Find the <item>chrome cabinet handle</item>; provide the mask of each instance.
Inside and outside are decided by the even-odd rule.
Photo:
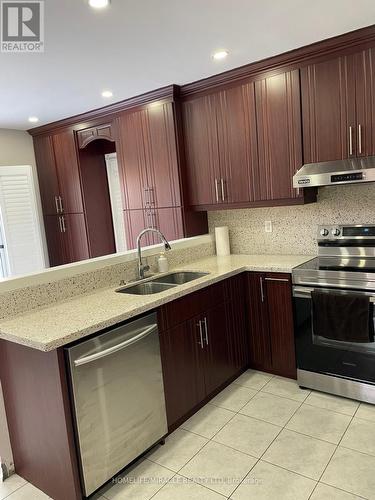
[[[60,212],[63,213],[64,211],[63,203],[62,201],[62,197],[60,196],[58,197],[59,199]]]
[[[218,179],[215,179],[215,187],[216,199],[216,203],[219,203],[219,198],[218,183],[219,182]]]
[[[283,282],[289,282],[289,279],[285,278],[271,278],[267,277],[266,276],[265,281]]]
[[[205,338],[206,344],[208,347],[209,343],[208,332],[207,319],[208,318],[204,317],[203,322],[205,330]]]
[[[200,341],[198,341],[198,343],[201,347],[203,349],[204,347],[203,338],[202,321],[200,320],[197,324],[197,325],[199,328],[200,337]]]
[[[358,153],[361,154],[362,154],[362,127],[359,123],[358,128]]]
[[[352,130],[353,132],[352,126],[349,126],[349,156],[352,156],[353,154],[353,137]]]
[[[260,283],[261,299],[262,303],[263,303],[265,298],[264,295],[263,280],[263,278],[262,277],[258,278],[260,279]]]
[[[55,196],[55,202],[56,212],[59,213],[60,211],[58,198],[59,197]]]
[[[63,216],[61,217],[62,221],[62,228],[64,233],[66,232],[65,217]]]
[[[145,208],[149,208],[151,204],[150,201],[149,192],[149,188],[147,187],[144,188],[145,196]]]
[[[225,192],[224,183],[224,179],[220,179],[221,187],[222,200],[224,203],[225,199]]]
[[[144,330],[140,333],[129,339],[116,345],[97,353],[78,359],[74,361],[74,366],[77,367],[97,360],[117,352],[124,349],[129,346],[135,343],[140,341],[149,335],[158,328],[157,324],[154,324]]]
[[[62,221],[62,217],[59,217],[59,224],[60,232],[63,233]]]

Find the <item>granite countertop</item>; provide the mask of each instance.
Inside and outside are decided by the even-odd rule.
[[[233,255],[226,257],[207,257],[172,270],[186,270],[208,272],[207,276],[154,295],[139,296],[115,293],[118,286],[99,289],[94,292],[82,295],[47,306],[35,309],[29,312],[0,321],[0,338],[43,351],[50,351],[133,317],[212,284],[245,271],[272,272],[281,272],[290,273],[293,268],[313,258],[313,256],[267,255]]]

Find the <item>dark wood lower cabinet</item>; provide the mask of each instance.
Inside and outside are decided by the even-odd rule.
[[[247,280],[248,321],[250,356],[250,366],[258,369],[267,371],[290,378],[296,378],[296,369],[292,299],[291,275],[282,273],[248,273]]]
[[[244,370],[248,363],[247,334],[245,326],[245,314],[243,286],[243,275],[224,281],[163,306],[159,312],[159,324],[161,331],[161,350],[166,398],[168,426],[171,431],[195,411],[221,388]]]

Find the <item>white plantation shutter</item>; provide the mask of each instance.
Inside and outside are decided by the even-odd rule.
[[[116,247],[116,252],[123,252],[127,250],[126,238],[124,220],[121,187],[116,153],[113,153],[105,155],[107,170],[107,174],[110,196],[113,223]]]
[[[31,166],[0,167],[0,214],[8,268],[10,276],[26,274],[40,270],[45,267],[42,239],[36,200],[34,183]]]

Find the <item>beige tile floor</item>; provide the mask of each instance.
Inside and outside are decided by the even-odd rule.
[[[118,479],[116,483],[102,489],[94,500],[219,500],[225,498],[235,500],[308,500],[336,500],[375,499],[375,406],[302,389],[293,381],[249,370],[167,438],[166,444],[155,449]],[[15,475],[0,485],[0,500],[42,500],[48,497]]]

